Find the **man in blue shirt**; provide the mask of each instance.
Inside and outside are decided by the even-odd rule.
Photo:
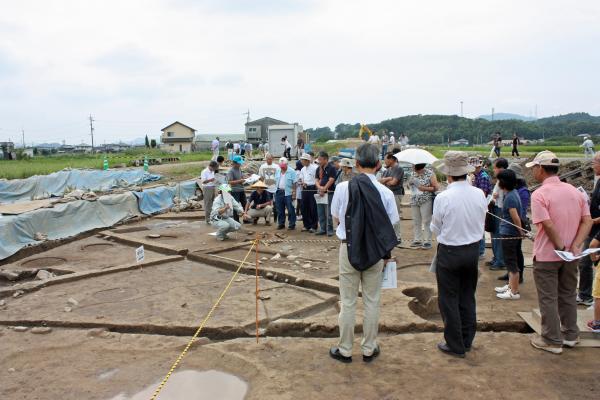
[[[335,181],[337,177],[337,171],[335,167],[329,163],[329,158],[328,153],[321,151],[318,156],[319,167],[316,172],[316,180],[317,194],[315,195],[317,200],[317,211],[320,229],[315,235],[324,235],[333,236],[334,232],[331,211],[330,207],[335,188]],[[319,197],[322,201],[324,196],[327,196],[327,201],[319,202]]]
[[[296,216],[292,201],[296,183],[298,178],[295,171],[288,167],[288,159],[282,156],[279,161],[280,169],[276,171],[275,179],[277,187],[275,195],[276,208],[278,215],[277,221],[278,223],[278,229],[285,229],[286,208],[288,212],[288,230],[295,230]]]

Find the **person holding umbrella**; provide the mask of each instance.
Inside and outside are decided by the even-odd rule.
[[[400,162],[406,162],[414,165],[414,172],[412,177],[407,181],[411,190],[411,207],[413,218],[413,241],[410,247],[415,248],[432,249],[432,235],[430,227],[433,209],[433,195],[439,188],[439,184],[433,171],[425,166],[434,163],[438,159],[427,151],[420,149],[407,149],[395,155],[396,159]]]

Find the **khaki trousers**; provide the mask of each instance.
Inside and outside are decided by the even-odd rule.
[[[251,219],[264,217],[269,222],[272,215],[273,210],[272,206],[266,206],[265,208],[259,209],[250,209],[248,210],[248,214]]]
[[[563,339],[571,341],[576,340],[579,334],[577,323],[577,309],[576,296],[578,273],[578,262],[542,262],[534,261],[534,268],[533,273],[536,286],[541,317],[542,337],[549,344],[563,344]]]
[[[202,188],[203,194],[203,203],[205,214],[205,222],[210,225],[210,215],[212,211],[212,208],[215,196],[215,187],[211,186],[206,186]]]
[[[339,318],[340,339],[338,345],[341,355],[351,357],[354,339],[356,305],[359,292],[359,283],[362,287],[362,296],[364,312],[363,327],[363,338],[361,345],[363,355],[371,356],[377,347],[380,300],[382,280],[383,261],[380,261],[366,270],[361,272],[356,270],[349,262],[346,243],[342,243],[339,252],[339,280],[341,307]]]
[[[400,217],[399,221],[394,225],[394,229],[398,240],[401,240],[401,226],[402,206],[402,201],[403,195],[395,195],[395,201],[399,217]]]

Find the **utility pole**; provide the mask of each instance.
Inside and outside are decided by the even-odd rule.
[[[22,129],[22,148],[25,149],[25,140],[24,129]]]
[[[536,120],[538,119],[538,115],[537,104],[535,106],[535,114],[534,116]]]
[[[94,151],[94,129],[93,124],[94,120],[91,114],[90,115],[89,117],[90,125],[91,143],[92,147],[92,154]]]
[[[463,116],[463,101],[460,101],[460,115],[462,119]]]
[[[495,111],[494,108],[492,108],[491,113],[491,120],[494,121],[494,115]]]
[[[247,123],[251,122],[250,121],[250,113],[249,108],[246,113],[242,114],[245,115],[247,116]]]

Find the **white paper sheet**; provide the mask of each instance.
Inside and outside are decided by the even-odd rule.
[[[437,251],[433,258],[429,269],[429,272],[431,272],[435,274],[437,269]]]
[[[328,197],[330,196],[326,195],[321,196],[318,193],[314,195],[315,199],[317,204],[328,204]]]
[[[393,289],[397,288],[397,266],[395,261],[389,261],[384,267],[383,272],[382,289]]]
[[[585,250],[580,254],[576,256],[573,253],[564,251],[555,250],[555,253],[562,259],[567,262],[569,262],[577,260],[599,251],[600,251],[600,248],[590,248]]]
[[[245,185],[249,185],[254,183],[258,181],[260,178],[260,176],[256,174],[252,174],[249,178],[247,178],[244,182]]]

